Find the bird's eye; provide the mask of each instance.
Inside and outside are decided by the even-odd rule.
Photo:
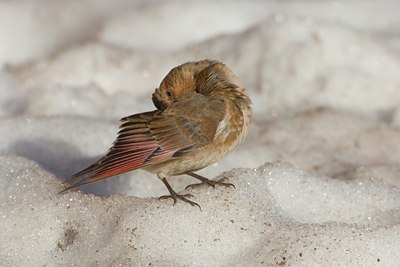
[[[173,97],[174,95],[173,91],[171,90],[173,89],[169,89],[169,91],[168,89],[166,93],[168,97]]]

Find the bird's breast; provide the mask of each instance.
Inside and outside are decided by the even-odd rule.
[[[229,146],[233,146],[232,150],[241,143],[247,134],[247,130],[249,125],[251,121],[251,110],[249,105],[238,105],[233,102],[226,104],[226,110],[224,118],[220,122],[218,126],[214,140],[219,143]]]

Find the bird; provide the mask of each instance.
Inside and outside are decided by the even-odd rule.
[[[234,186],[230,183],[223,182],[224,178],[217,181],[208,179],[194,172],[204,168],[220,160],[237,147],[245,138],[252,120],[252,108],[251,101],[245,89],[236,75],[221,61],[205,59],[205,60],[187,62],[172,69],[165,77],[152,95],[152,100],[156,110],[132,115],[120,119],[121,123],[117,137],[106,154],[97,161],[85,169],[68,178],[63,184],[68,187],[58,193],[64,193],[73,188],[137,169],[143,169],[157,175],[169,191],[169,195],[161,196],[160,199],[172,198],[174,206],[178,199],[201,209],[199,204],[188,199],[194,195],[188,194],[178,194],[167,181],[172,176],[187,174],[201,182],[189,185],[185,188],[194,187],[204,184],[215,187],[215,185]]]

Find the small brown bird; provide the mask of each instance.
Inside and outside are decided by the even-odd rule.
[[[194,186],[199,184],[233,186],[232,184],[220,181],[213,181],[199,175],[194,172],[220,160],[239,145],[247,134],[252,115],[251,102],[239,80],[228,67],[218,61],[202,60],[202,61],[185,63],[172,69],[154,92],[152,98],[154,104],[157,109],[153,111],[132,115],[121,119],[122,124],[117,138],[106,155],[90,166],[67,179],[65,184],[75,183],[59,193],[62,193],[73,188],[133,170],[141,168],[156,174],[166,186],[170,194],[159,198],[172,198],[175,204],[178,199],[193,205],[200,206],[196,203],[187,199],[191,194],[181,195],[175,192],[169,184],[166,178],[176,175],[187,174],[201,181],[201,183],[187,186]]]

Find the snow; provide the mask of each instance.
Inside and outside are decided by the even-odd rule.
[[[112,1],[57,1],[35,0],[0,2],[0,172],[0,266],[318,266],[396,266],[400,252],[400,89],[399,1],[235,1]],[[151,94],[171,68],[184,62],[204,58],[218,59],[226,63],[241,79],[253,101],[254,121],[244,144],[224,159],[200,172],[204,176],[215,179],[226,178],[235,188],[215,187],[184,188],[195,180],[185,176],[171,177],[171,184],[178,191],[193,194],[193,200],[201,205],[201,210],[184,203],[157,199],[168,192],[155,175],[139,170],[85,186],[62,195],[56,193],[63,189],[62,181],[91,163],[105,153],[115,138],[121,117],[153,109]]]

